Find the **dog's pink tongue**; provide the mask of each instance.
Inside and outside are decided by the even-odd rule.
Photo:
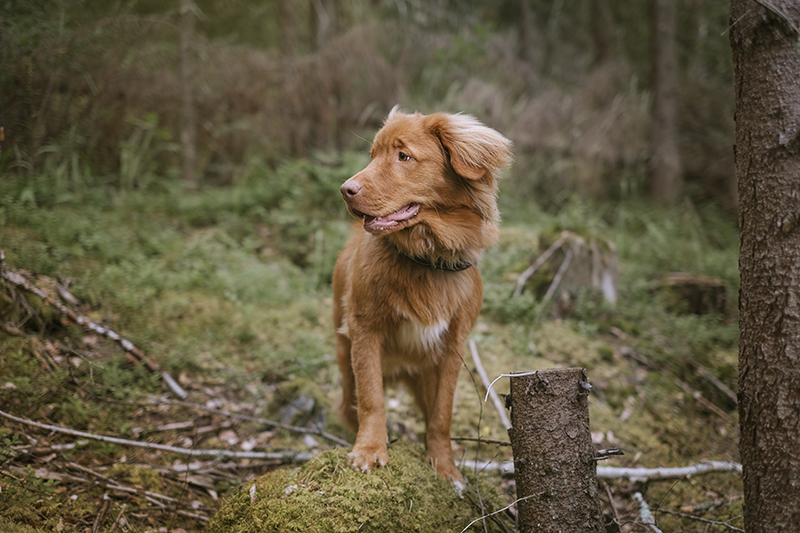
[[[378,231],[392,228],[400,222],[410,219],[418,213],[419,209],[419,204],[410,204],[384,217],[365,217],[364,227],[368,230]]]

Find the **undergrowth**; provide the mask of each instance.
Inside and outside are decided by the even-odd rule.
[[[59,279],[82,302],[89,317],[121,331],[174,375],[185,373],[191,381],[216,385],[267,415],[276,416],[303,391],[315,402],[315,415],[329,431],[353,440],[331,414],[338,392],[330,309],[330,281],[336,257],[349,235],[351,222],[340,199],[339,184],[366,164],[365,154],[344,153],[287,161],[275,169],[257,161],[240,172],[235,186],[186,192],[169,177],[135,191],[100,186],[80,191],[57,189],[47,175],[5,177],[0,182],[0,243],[8,265]],[[659,211],[635,199],[607,205],[571,197],[552,205],[523,204],[518,197],[503,199],[502,187],[516,188],[510,177],[501,187],[501,210],[505,219],[499,243],[486,251],[481,269],[485,286],[484,308],[474,335],[490,377],[513,371],[558,366],[584,366],[595,386],[590,404],[593,430],[601,434],[604,446],[620,446],[627,452],[620,464],[655,466],[715,458],[736,459],[736,412],[698,372],[706,370],[735,390],[737,327],[735,301],[738,290],[736,225],[729,215],[713,206],[686,204]],[[41,417],[74,428],[132,436],[149,435],[147,427],[133,430],[134,399],[163,391],[160,378],[105,347],[97,357],[71,355],[69,370],[45,371],[35,354],[43,348],[32,337],[49,339],[63,348],[86,340],[86,334],[34,298],[26,298],[33,312],[19,311],[10,295],[0,300],[7,321],[25,330],[27,337],[0,331],[0,403],[20,416]],[[541,251],[545,236],[565,229],[613,241],[619,256],[619,301],[614,308],[587,295],[580,296],[570,315],[553,320],[532,291],[510,299],[517,277]],[[57,504],[69,495],[20,473],[18,482],[1,481],[0,514],[20,523],[57,525],[59,518],[96,514],[91,499],[80,499],[67,510]],[[672,311],[657,286],[664,274],[682,271],[721,279],[730,300],[726,312],[691,316]],[[483,391],[462,371],[453,434],[507,439],[496,414],[482,403]],[[422,426],[406,394],[389,392],[390,436],[417,439]],[[116,463],[127,451],[114,444],[92,444],[90,450],[75,451],[75,457]],[[9,505],[10,485],[22,496],[56,503],[37,514]],[[664,500],[676,505],[703,497],[697,485],[680,483],[680,490],[662,490]],[[508,449],[492,450],[466,442],[456,451],[463,459],[482,454],[509,459]],[[678,380],[725,409],[725,417],[693,402],[678,384]],[[718,491],[735,498],[737,481],[719,481]],[[3,432],[0,456],[12,448],[14,433]],[[288,446],[304,446],[286,435],[277,438]],[[647,366],[624,355],[633,349]],[[495,387],[501,392],[508,386],[501,380]],[[123,403],[100,401],[102,395]]]

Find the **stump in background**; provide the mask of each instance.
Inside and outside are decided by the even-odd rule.
[[[667,295],[667,306],[674,312],[688,314],[706,314],[711,312],[726,313],[727,299],[725,283],[720,279],[704,276],[699,276],[687,273],[674,273],[666,276],[659,284],[659,290]]]
[[[517,498],[526,498],[518,503],[519,531],[523,533],[532,532],[563,532],[601,533],[605,531],[598,491],[595,456],[590,434],[587,396],[590,388],[584,368],[544,370],[511,378],[511,427],[509,434],[513,449]]]
[[[526,271],[519,276],[513,296],[519,296],[527,284],[533,285],[533,290],[540,294],[539,289],[548,288],[541,296],[542,307],[540,314],[549,306],[551,299],[555,301],[551,314],[557,318],[569,316],[580,293],[587,289],[595,294],[599,301],[604,300],[614,307],[618,296],[618,260],[615,246],[610,241],[582,236],[570,231],[563,231],[559,236],[531,265]],[[537,271],[540,272],[537,278],[532,278]]]

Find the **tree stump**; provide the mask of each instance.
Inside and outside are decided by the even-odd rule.
[[[509,434],[513,450],[517,498],[526,498],[518,502],[519,531],[545,533],[590,532],[605,533],[598,491],[595,456],[590,434],[587,396],[590,388],[585,369],[544,370],[511,378],[511,427]]]
[[[527,284],[535,291],[542,301],[542,311],[554,301],[551,312],[555,319],[570,316],[581,291],[589,290],[597,301],[606,300],[612,307],[616,305],[618,294],[618,263],[616,249],[613,243],[606,240],[582,236],[570,231],[563,231],[558,237],[531,265],[526,271],[519,276],[513,297],[519,296]],[[533,279],[538,270],[539,275]]]
[[[721,279],[704,276],[699,276],[687,273],[675,273],[667,275],[661,282],[659,288],[667,297],[667,306],[671,311],[683,314],[707,314],[711,312],[726,313],[727,299],[725,284]]]

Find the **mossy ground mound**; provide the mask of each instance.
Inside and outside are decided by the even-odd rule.
[[[440,478],[432,468],[426,464],[421,446],[400,440],[389,447],[389,465],[366,474],[347,466],[347,449],[338,449],[324,453],[299,468],[278,470],[247,483],[221,508],[207,529],[207,533],[255,533],[300,531],[309,533],[336,532],[355,532],[368,533],[460,531],[481,514],[471,502],[478,501],[475,487],[467,487],[463,499],[457,495],[452,485]],[[481,486],[481,496],[485,503],[497,499],[497,494],[487,494]],[[489,531],[499,531],[496,525],[487,520]]]

